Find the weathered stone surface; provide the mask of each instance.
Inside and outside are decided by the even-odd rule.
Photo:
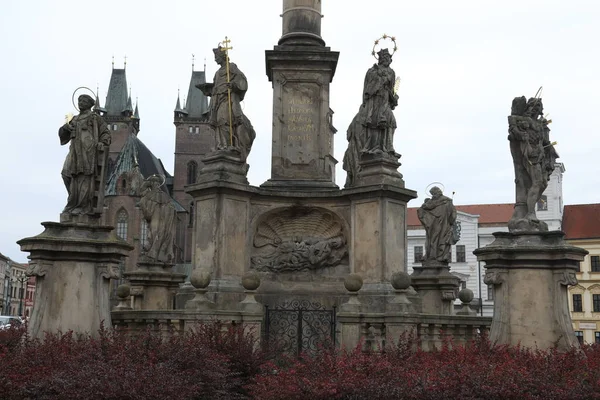
[[[356,274],[350,274],[345,278],[344,283],[344,287],[350,292],[357,292],[361,289],[363,285],[363,281],[360,275]]]
[[[494,343],[515,345],[519,344],[524,347],[546,349],[556,346],[561,350],[578,345],[572,326],[567,298],[568,294],[567,286],[577,284],[575,272],[579,262],[582,261],[588,251],[567,244],[563,239],[565,233],[555,232],[539,232],[519,233],[499,232],[494,234],[496,240],[486,247],[474,250],[478,260],[486,263],[485,284],[494,285],[494,316],[489,339]],[[535,282],[535,290],[531,290],[532,282]]]
[[[131,288],[131,292],[134,297],[133,308],[141,310],[166,310],[173,309],[175,293],[181,283],[185,281],[186,275],[172,272],[173,266],[165,263],[146,258],[142,259],[138,263],[138,269],[134,271],[125,272],[124,277],[130,282]]]
[[[558,156],[549,137],[550,130],[548,126],[551,121],[546,120],[543,115],[543,108],[542,99],[537,97],[528,100],[523,96],[513,99],[511,114],[508,118],[509,124],[509,135],[510,147],[515,173],[516,196],[514,212],[508,224],[509,232],[548,231],[547,224],[536,217],[536,205],[547,186]]]
[[[112,227],[66,223],[44,222],[45,231],[36,236],[23,239],[18,242],[22,251],[30,252],[30,264],[26,274],[36,277],[36,292],[35,304],[28,327],[29,333],[32,337],[43,338],[44,332],[71,331],[78,333],[86,333],[96,335],[102,323],[107,327],[111,326],[109,295],[109,280],[119,278],[118,265],[133,247],[117,238]]]
[[[426,198],[423,204],[417,211],[418,217],[425,229],[426,235],[424,266],[433,261],[447,265],[451,260],[451,246],[457,243],[459,238],[454,235],[455,230],[453,228],[456,221],[457,212],[451,199],[443,195],[442,190],[435,185],[430,191],[432,198]]]

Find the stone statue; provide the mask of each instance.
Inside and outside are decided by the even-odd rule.
[[[426,233],[425,254],[424,262],[426,267],[428,264],[447,265],[451,260],[451,246],[457,242],[453,229],[456,219],[457,214],[452,199],[444,196],[442,191],[439,187],[435,186],[429,191],[433,197],[425,199],[424,203],[417,211],[418,217],[425,228]]]
[[[256,135],[251,123],[242,110],[240,103],[244,98],[248,85],[246,77],[235,64],[228,61],[228,56],[221,46],[213,50],[215,57],[215,61],[221,66],[216,72],[212,83],[204,83],[196,85],[205,95],[211,97],[208,119],[211,126],[215,129],[216,135],[217,150],[230,150],[239,152],[241,159],[245,161],[250,151]],[[229,82],[228,80],[227,67],[229,71]],[[231,101],[229,106],[228,97]],[[230,130],[230,120],[232,128]]]
[[[144,219],[146,220],[148,229],[146,242],[143,247],[143,254],[148,258],[157,262],[170,263],[174,263],[174,239],[177,216],[176,210],[169,195],[160,188],[164,183],[164,177],[157,175],[152,175],[143,182],[141,189],[141,198],[139,204]]]
[[[363,97],[362,103],[347,132],[347,137],[349,144],[343,160],[343,168],[347,173],[346,187],[353,185],[360,169],[359,162],[362,154],[373,154],[396,160],[401,156],[393,148],[393,137],[397,125],[393,112],[398,103],[398,96],[394,90],[396,79],[394,70],[390,67],[392,57],[387,48],[378,52],[378,63],[373,65],[367,72],[364,80]]]
[[[535,209],[537,203],[546,189],[558,155],[550,142],[548,125],[550,122],[543,117],[543,108],[542,99],[535,97],[528,100],[524,96],[513,99],[511,114],[508,118],[510,147],[515,171],[516,197],[514,212],[509,224],[509,231],[513,232],[534,231],[548,231],[547,223],[537,220]]]
[[[94,214],[96,209],[99,205],[94,203],[96,180],[102,165],[100,153],[104,154],[111,142],[110,131],[101,116],[91,111],[96,101],[88,95],[80,95],[78,99],[79,115],[75,116],[60,128],[58,132],[61,144],[64,145],[70,142],[69,152],[65,160],[62,171],[62,177],[68,192],[68,200],[63,212],[73,215]]]

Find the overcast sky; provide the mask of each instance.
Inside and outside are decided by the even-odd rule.
[[[375,61],[370,54],[374,41],[385,33],[396,37],[398,48],[392,66],[401,80],[394,147],[402,156],[400,169],[408,186],[421,196],[408,205],[420,206],[426,186],[436,180],[444,183],[447,195],[453,191],[456,204],[513,202],[514,198],[513,172],[507,138],[507,117],[513,96],[533,96],[542,85],[545,110],[553,121],[551,134],[565,167],[564,200],[566,204],[600,202],[600,145],[597,116],[600,109],[600,22],[600,3],[596,0],[493,0],[361,1],[323,0],[322,37],[332,50],[341,52],[330,94],[336,129],[335,156],[338,160],[337,184],[343,186],[345,176],[340,166],[346,146],[346,130],[360,104],[364,73]],[[244,108],[258,135],[249,158],[251,184],[259,185],[270,177],[272,89],[265,73],[264,51],[273,48],[281,35],[281,0],[178,1],[2,1],[0,5],[0,111],[4,139],[0,168],[3,191],[0,212],[0,252],[20,262],[27,261],[15,241],[42,232],[41,221],[57,221],[67,199],[60,173],[68,148],[59,144],[57,132],[67,112],[76,113],[71,102],[72,91],[79,86],[99,87],[101,101],[104,105],[113,54],[116,68],[121,68],[127,55],[127,77],[134,99],[138,97],[142,128],[139,136],[172,173],[174,154],[173,112],[178,89],[187,94],[193,53],[196,57],[196,70],[201,69],[207,57],[207,76],[212,77],[216,68],[211,51],[227,34],[232,40],[231,58],[250,80]]]

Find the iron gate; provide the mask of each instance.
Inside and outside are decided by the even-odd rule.
[[[272,308],[265,306],[265,338],[268,346],[277,351],[299,356],[303,352],[315,352],[324,347],[336,344],[336,308],[327,309],[319,303],[306,300],[294,300]]]

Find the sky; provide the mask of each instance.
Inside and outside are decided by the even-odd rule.
[[[398,48],[391,66],[401,79],[394,145],[402,156],[400,169],[408,188],[418,191],[419,197],[408,204],[419,207],[430,182],[442,182],[448,195],[453,191],[455,204],[505,203],[514,201],[514,175],[507,138],[507,116],[514,96],[533,97],[542,85],[545,111],[553,121],[551,134],[565,167],[563,194],[565,204],[600,203],[600,138],[594,117],[600,109],[600,53],[598,49],[600,4],[597,0],[466,0],[388,1],[322,0],[322,37],[330,48],[341,53],[330,91],[330,106],[334,111],[333,123],[338,130],[335,140],[337,185],[343,186],[346,177],[340,165],[347,145],[346,130],[360,104],[365,73],[375,61],[371,54],[373,42],[384,34],[395,36]],[[127,78],[133,98],[138,100],[141,122],[139,137],[173,173],[174,152],[173,112],[178,92],[187,93],[194,54],[196,70],[203,70],[205,57],[207,76],[211,78],[217,68],[210,50],[227,36],[233,41],[230,57],[247,76],[249,85],[243,108],[258,134],[249,157],[249,183],[259,185],[270,178],[272,87],[265,73],[265,50],[271,50],[281,36],[281,0],[173,1],[106,0],[99,2],[30,0],[0,2],[0,116],[4,137],[0,160],[0,181],[4,189],[0,206],[0,252],[21,263],[27,260],[15,241],[41,233],[41,221],[57,221],[68,196],[59,174],[69,147],[60,145],[57,132],[68,112],[76,113],[70,98],[77,87],[99,88],[100,100],[104,104],[114,56],[115,68],[122,68],[126,57]]]

